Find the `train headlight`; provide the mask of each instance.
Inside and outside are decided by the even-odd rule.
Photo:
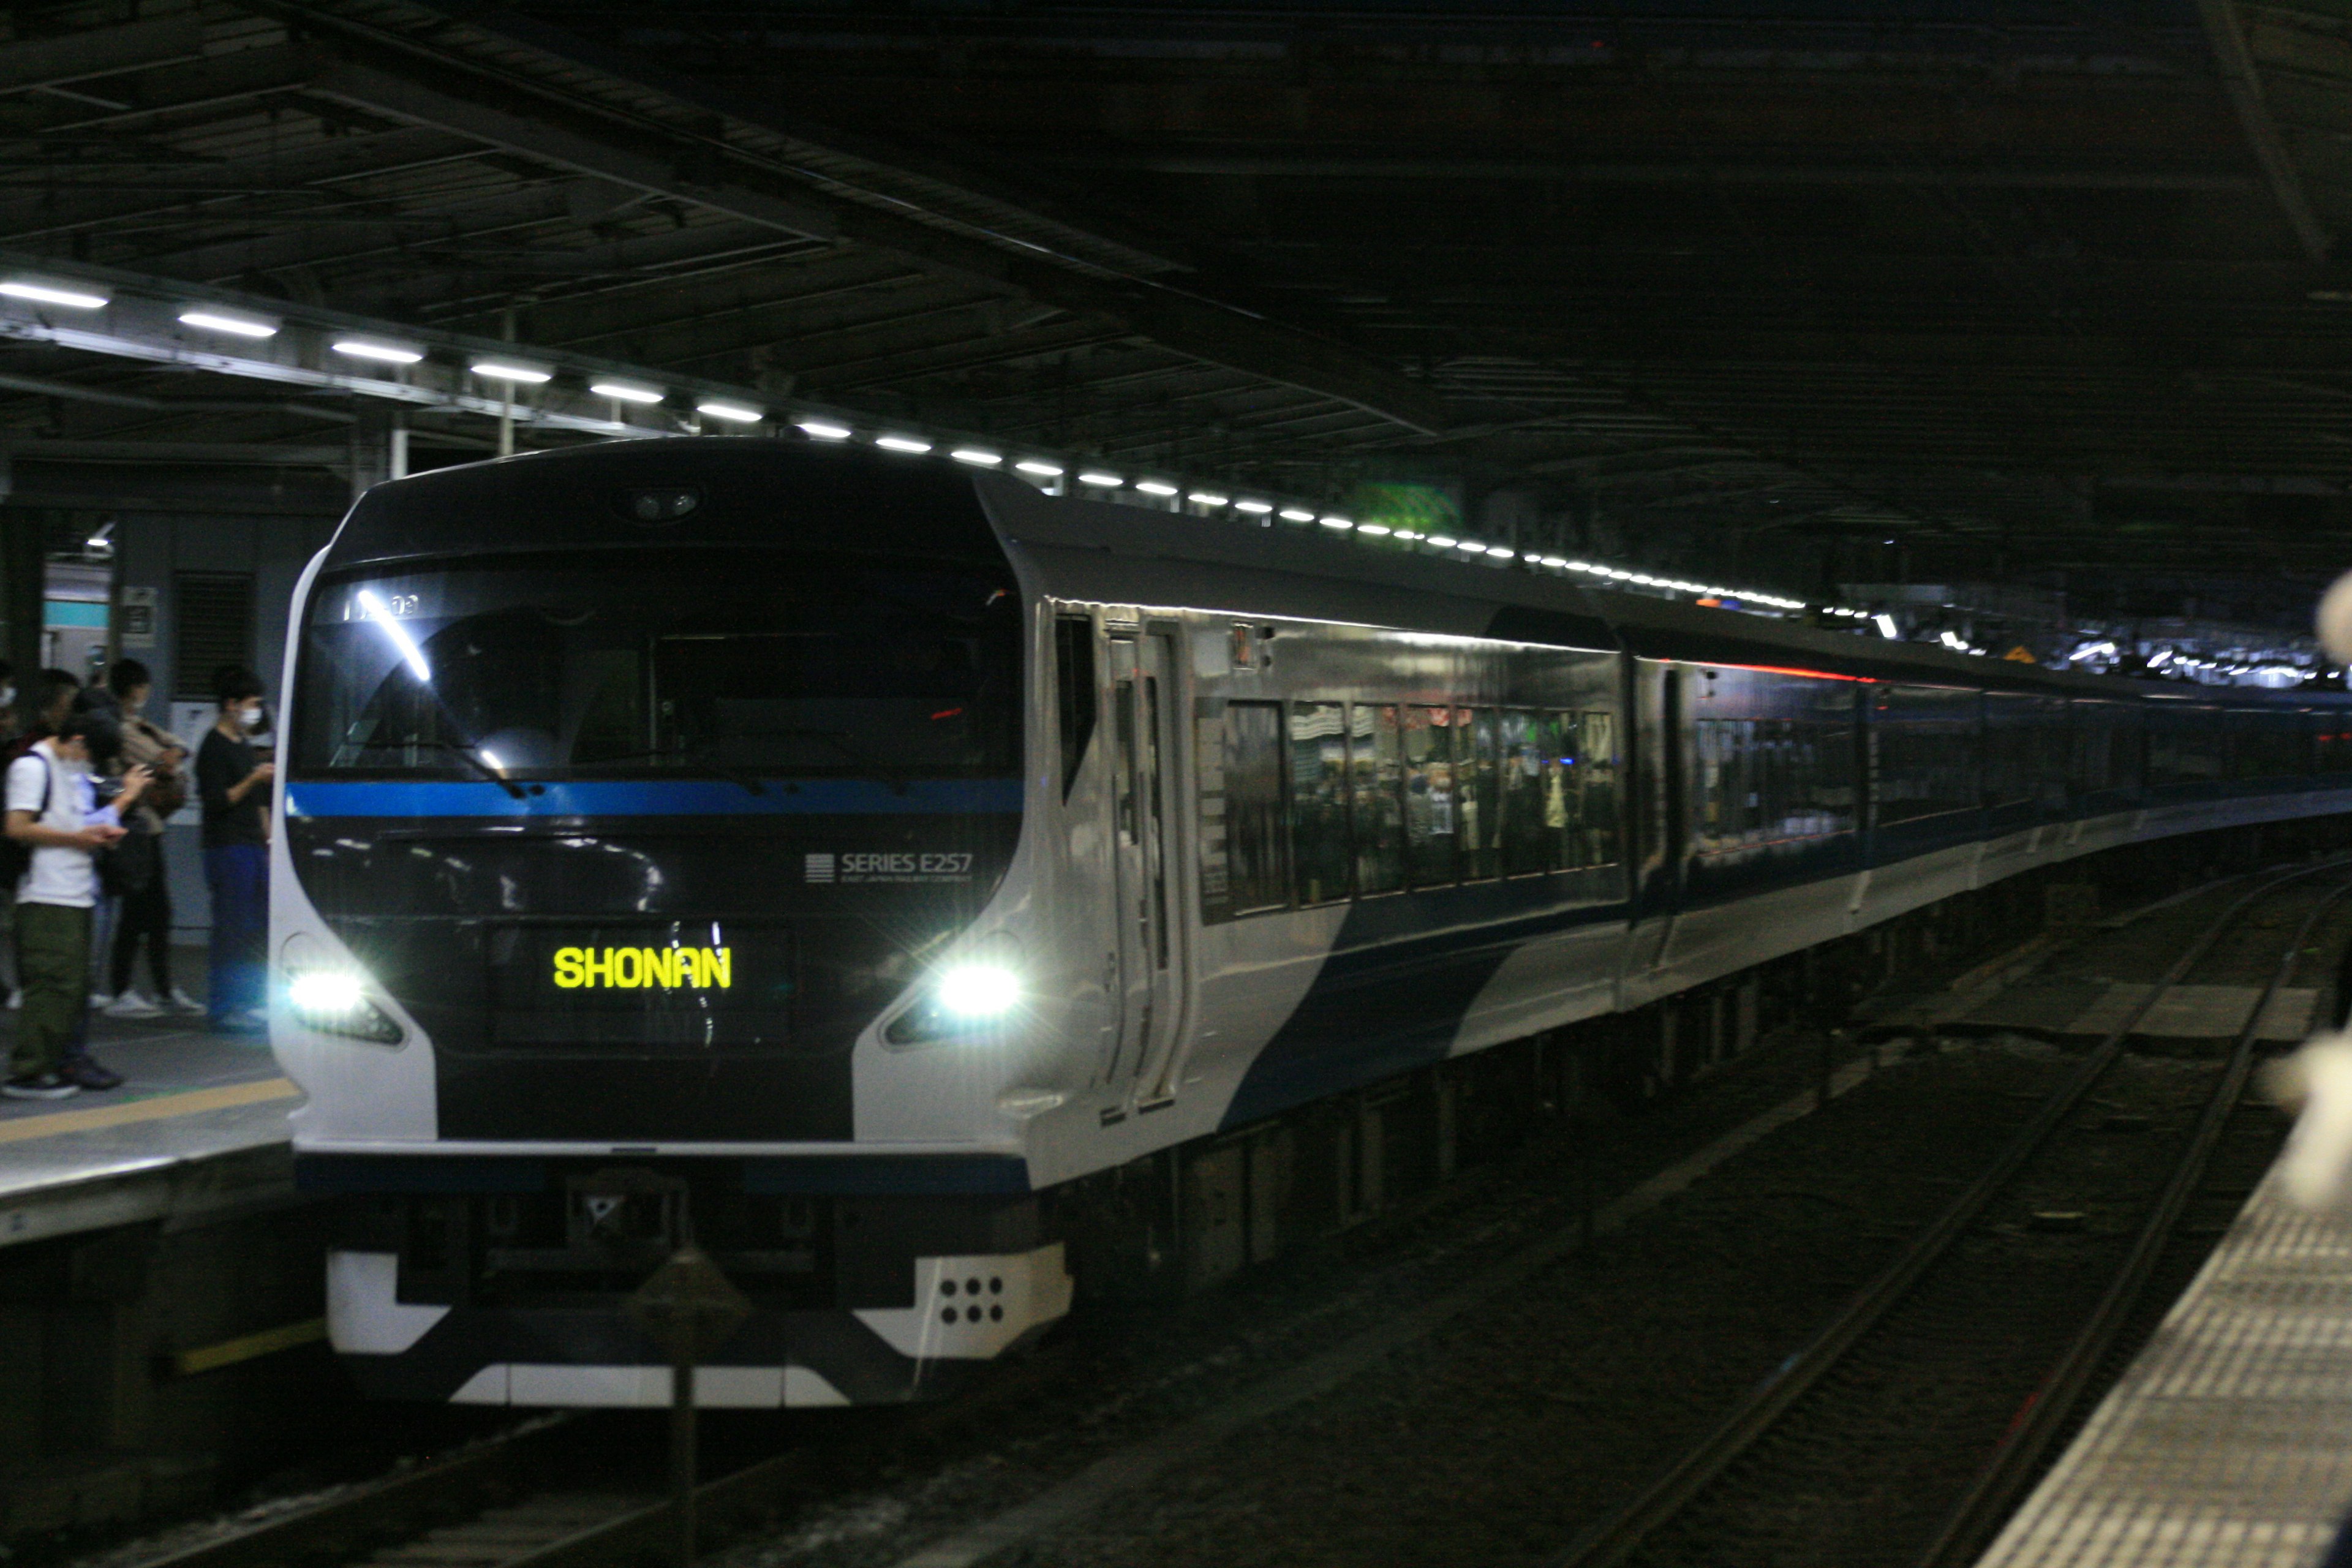
[[[982,1034],[1005,1022],[1022,1004],[1026,991],[1018,969],[1004,963],[969,961],[945,967],[931,979],[915,1003],[888,1026],[886,1038],[897,1045],[928,1043]]]
[[[1018,975],[1011,969],[1000,964],[965,963],[943,972],[934,989],[940,1009],[952,1017],[972,1020],[993,1019],[1010,1011],[1020,1000],[1024,991]]]
[[[284,994],[287,1010],[297,1023],[316,1032],[386,1044],[398,1043],[403,1037],[401,1027],[368,997],[363,975],[351,968],[320,967],[289,971]]]

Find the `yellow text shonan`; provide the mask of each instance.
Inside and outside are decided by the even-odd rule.
[[[675,988],[723,989],[731,987],[731,947],[642,947],[600,948],[563,947],[553,952],[553,983],[558,988]]]

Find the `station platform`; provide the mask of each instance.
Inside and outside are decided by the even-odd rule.
[[[208,1034],[199,1019],[121,1020],[92,1016],[91,1053],[127,1080],[121,1088],[55,1102],[0,1101],[0,1247],[149,1220],[188,1221],[292,1196],[288,1112],[299,1103],[299,1090],[279,1072],[264,1039]],[[0,1014],[0,1050],[13,1031],[14,1013]]]
[[[2275,1169],[2256,1189],[2191,1286],[2050,1473],[1978,1563],[1980,1568],[2305,1568],[2321,1561],[2352,1500],[2352,1212],[2309,1215],[2283,1200]]]

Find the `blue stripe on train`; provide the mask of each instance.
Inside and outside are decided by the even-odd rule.
[[[297,782],[287,786],[287,810],[290,816],[311,817],[616,816],[735,815],[1006,814],[1022,810],[1022,781],[1017,778],[910,781],[900,786],[879,781],[842,779],[761,780],[763,793],[755,795],[738,783],[709,779],[560,781],[525,786],[531,792],[518,799],[497,783],[486,780],[434,781]]]

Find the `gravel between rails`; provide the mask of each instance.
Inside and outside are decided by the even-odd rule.
[[[1222,1439],[1040,1529],[1010,1531],[992,1561],[1056,1564],[1538,1563],[1638,1487],[1795,1346],[1989,1160],[2077,1059],[2075,1051],[2002,1037],[1916,1049],[1822,1112],[1787,1126],[1589,1254],[1552,1264],[1317,1396],[1232,1427]],[[1357,1280],[1310,1268],[1223,1293],[1223,1301],[1135,1326],[1150,1342],[1105,1347],[1092,1398],[1050,1398],[994,1426],[989,1441],[831,1500],[772,1540],[727,1553],[724,1568],[824,1568],[979,1561],[975,1555],[925,1556],[1104,1461],[1121,1458],[1363,1328],[1368,1307],[1398,1318],[1570,1212],[1574,1162],[1557,1150],[1490,1174],[1477,1194],[1436,1205],[1342,1261]],[[1984,1244],[2076,1271],[2114,1237],[2095,1198],[2105,1182],[2139,1175],[2168,1129],[2194,1117],[2214,1067],[2210,1060],[2137,1056],[2120,1063],[2069,1142],[2071,1158],[1985,1228]],[[2061,953],[2053,967],[2151,979],[2230,895],[2221,890]],[[2257,954],[2274,959],[2281,932],[2251,921],[2195,978],[2214,981]],[[2038,1231],[2028,1210],[2061,1206],[2091,1211],[2081,1233]],[[1829,1505],[1866,1503],[1851,1475],[1820,1491]],[[1807,1077],[1808,1054],[1791,1049],[1778,1065],[1782,1086]],[[1890,1450],[1917,1440],[1911,1426],[1896,1423],[1877,1437]],[[1806,1541],[1792,1555],[1738,1560],[1829,1563]],[[1197,1352],[1173,1365],[1156,1352],[1197,1338]],[[1999,1390],[1952,1395],[2005,1411]],[[1762,1514],[1804,1502],[1774,1496],[1756,1504]]]

